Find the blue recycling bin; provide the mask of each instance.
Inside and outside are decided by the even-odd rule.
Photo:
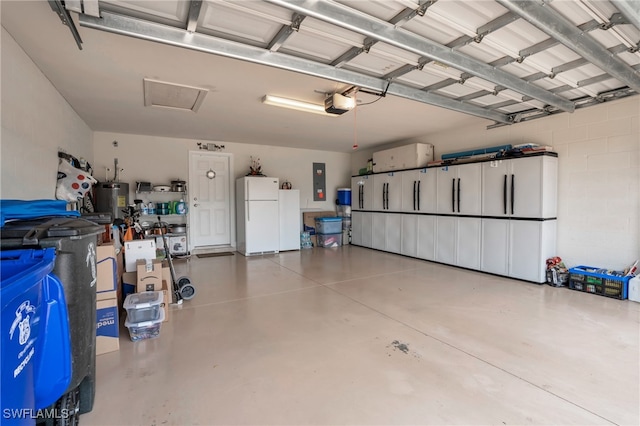
[[[0,421],[1,425],[34,425],[39,410],[55,402],[66,391],[72,376],[70,335],[67,308],[62,284],[52,272],[56,255],[55,248],[0,251],[1,346]]]

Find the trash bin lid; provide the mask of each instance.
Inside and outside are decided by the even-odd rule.
[[[113,223],[112,212],[93,212],[91,213],[82,213],[81,216],[84,219],[86,219],[95,223],[105,225]]]
[[[0,226],[4,226],[7,221],[14,220],[28,220],[47,217],[76,217],[81,215],[78,211],[67,211],[67,202],[63,200],[51,200],[47,199],[35,200],[26,200],[0,199]]]
[[[0,239],[22,238],[26,243],[33,244],[37,244],[39,239],[54,238],[65,238],[79,236],[83,236],[103,233],[104,227],[88,220],[80,218],[72,218],[56,217],[54,218],[44,218],[36,220],[24,220],[8,222],[0,229]]]

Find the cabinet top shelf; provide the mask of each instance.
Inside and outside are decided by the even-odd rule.
[[[543,156],[558,157],[557,153],[553,151],[541,151],[543,152],[538,152],[515,156],[491,157],[492,156],[477,159],[461,158],[457,160],[450,160],[452,161],[445,160],[437,164],[431,164],[426,166],[403,169],[392,170],[369,173],[361,175],[352,175],[353,178],[357,177],[375,175],[377,174],[382,175],[390,173],[395,173],[405,171],[414,170],[433,169],[442,167],[462,165],[468,164],[488,162],[500,160],[512,160],[532,157]]]

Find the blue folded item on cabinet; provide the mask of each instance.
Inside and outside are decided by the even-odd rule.
[[[80,217],[79,211],[71,211],[67,210],[67,201],[50,199],[28,200],[2,199],[0,202],[0,226],[4,226],[7,221],[12,220],[27,220],[45,217]]]
[[[442,160],[453,160],[459,158],[469,157],[477,155],[496,153],[512,149],[512,144],[506,144],[492,147],[482,148],[459,152],[447,154],[443,154],[441,157]]]

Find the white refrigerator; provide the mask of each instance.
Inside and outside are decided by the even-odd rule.
[[[278,178],[246,176],[237,179],[236,186],[237,251],[246,256],[279,252],[279,241],[280,237],[279,228],[279,182]]]

